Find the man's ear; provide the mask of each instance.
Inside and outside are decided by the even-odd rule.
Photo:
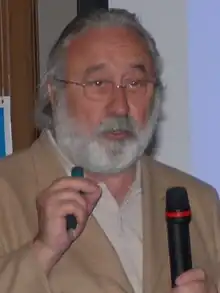
[[[48,81],[47,87],[48,97],[51,104],[52,105],[54,105],[55,101],[55,89],[54,85],[53,85],[49,82]]]

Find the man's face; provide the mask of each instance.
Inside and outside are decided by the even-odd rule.
[[[74,84],[68,84],[65,90],[65,114],[57,110],[56,119],[57,137],[62,149],[67,149],[68,143],[68,157],[72,159],[75,163],[79,163],[91,171],[104,172],[117,172],[129,166],[144,149],[148,142],[145,137],[149,135],[146,131],[148,118],[154,90],[154,83],[150,82],[139,88],[134,89],[130,86],[136,83],[140,84],[153,79],[154,75],[154,71],[151,57],[146,44],[135,32],[122,28],[99,28],[89,30],[72,41],[68,49],[67,60],[66,80],[88,85],[85,87]],[[72,135],[66,130],[70,128],[70,121],[72,121]],[[117,87],[117,85],[127,85],[127,89],[123,87]],[[97,160],[102,161],[95,167]],[[78,153],[83,151],[83,156]],[[66,119],[68,115],[68,125]],[[64,123],[65,125],[65,135],[64,132]],[[66,147],[62,146],[66,143]]]
[[[147,51],[147,46],[136,33],[127,30],[123,28],[106,28],[102,29],[96,29],[90,30],[72,42],[69,48],[67,60],[67,70],[66,79],[72,81],[77,81],[83,83],[89,81],[110,81],[117,85],[129,81],[148,79],[153,77],[153,71],[151,58]],[[85,98],[83,88],[79,86],[71,85],[67,87],[67,105],[69,110],[69,114],[85,127],[85,131],[92,132],[107,118],[129,115],[137,122],[139,126],[143,126],[149,109],[154,87],[152,83],[148,83],[146,95],[139,97],[127,95],[125,90],[121,88],[119,89],[114,88],[110,94],[108,99],[104,98],[98,101],[89,100],[89,90],[87,90],[88,94]],[[111,135],[108,139],[119,140],[121,136]]]

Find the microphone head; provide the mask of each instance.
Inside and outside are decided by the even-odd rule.
[[[187,191],[186,190],[184,187],[172,187],[168,189],[167,188],[166,197],[166,210],[167,212],[184,211],[190,210],[190,208]]]

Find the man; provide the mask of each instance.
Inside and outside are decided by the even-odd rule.
[[[85,18],[77,18],[68,25],[53,48],[49,57],[47,75],[42,85],[43,96],[40,101],[43,111],[38,112],[38,121],[43,129],[41,136],[29,149],[9,157],[0,163],[0,219],[0,283],[1,293],[88,293],[108,292],[113,293],[131,292],[162,293],[170,292],[189,293],[216,293],[219,279],[220,236],[219,208],[215,191],[209,186],[179,171],[156,162],[144,154],[157,124],[163,90],[160,79],[160,58],[153,39],[133,15],[123,10],[114,9],[109,11],[98,11]],[[184,186],[188,191],[193,217],[191,225],[191,240],[193,264],[194,269],[188,271],[177,278],[175,288],[171,289],[165,217],[164,218],[166,189],[173,186]],[[66,230],[66,215],[74,215],[77,220],[77,229]],[[71,170],[76,166],[84,167],[85,178],[70,178]]]

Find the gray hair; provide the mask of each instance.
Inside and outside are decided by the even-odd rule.
[[[124,27],[132,30],[138,34],[146,43],[154,65],[156,81],[156,90],[160,92],[161,97],[163,90],[161,79],[162,69],[162,61],[154,40],[150,33],[142,26],[136,15],[125,10],[121,9],[111,9],[107,10],[101,9],[95,11],[84,17],[78,16],[71,21],[65,28],[51,50],[49,55],[46,69],[46,73],[43,78],[39,88],[39,95],[36,107],[36,124],[40,129],[47,128],[52,128],[52,109],[48,99],[48,93],[47,86],[48,82],[56,87],[57,90],[61,90],[64,85],[57,84],[53,77],[57,77],[65,80],[66,51],[68,46],[72,40],[77,38],[79,35],[92,28],[111,27]]]

